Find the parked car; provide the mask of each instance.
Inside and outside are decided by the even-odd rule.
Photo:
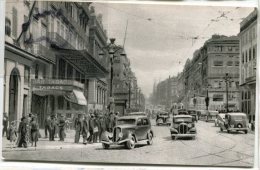
[[[194,140],[196,136],[196,129],[195,124],[192,118],[192,116],[188,115],[178,115],[173,117],[173,123],[171,129],[170,127],[170,131],[172,139],[174,139],[182,137],[192,137]]]
[[[225,121],[225,113],[220,113],[216,116],[215,121],[215,126],[219,126],[220,123],[224,123]]]
[[[162,125],[171,125],[170,116],[168,112],[159,112],[157,115],[156,121],[156,125],[159,125],[157,126]]]
[[[129,149],[133,149],[135,146],[135,144],[141,141],[146,141],[148,145],[152,145],[153,141],[154,134],[151,128],[151,123],[148,117],[147,116],[139,115],[132,115],[128,116],[123,116],[117,119],[117,125],[113,128],[113,132],[112,133],[106,132],[103,133],[101,138],[101,142],[104,149],[108,149],[111,145],[125,145],[125,147]]]
[[[244,131],[242,132],[247,133],[248,131],[248,122],[247,115],[244,113],[227,113],[225,116],[225,120],[224,122],[220,122],[219,127],[220,125],[220,131],[227,130],[228,134],[229,133],[232,131]]]
[[[195,122],[196,121],[197,123],[198,119],[198,116],[196,110],[188,110],[188,112],[187,110],[188,114],[192,116]]]

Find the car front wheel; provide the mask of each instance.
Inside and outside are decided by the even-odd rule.
[[[148,145],[152,145],[153,143],[153,137],[152,133],[149,133],[148,135],[148,139],[147,143]]]
[[[111,146],[108,144],[102,143],[102,145],[104,149],[107,149]]]
[[[171,136],[171,137],[174,141],[176,138],[175,136]]]
[[[135,138],[133,135],[130,140],[126,142],[126,147],[129,149],[133,149],[135,146]]]

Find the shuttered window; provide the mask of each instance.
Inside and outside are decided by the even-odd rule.
[[[12,12],[12,22],[13,20],[12,27],[12,35],[15,37],[13,38],[17,38],[17,24],[18,26],[17,19],[17,9],[13,7]]]

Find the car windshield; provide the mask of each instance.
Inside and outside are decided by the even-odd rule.
[[[118,125],[122,125],[127,124],[135,125],[136,120],[134,119],[119,119],[117,122]]]
[[[192,118],[188,117],[181,117],[177,118],[174,118],[174,122],[176,123],[185,122],[190,122],[191,123],[192,122]]]
[[[163,116],[168,116],[168,113],[161,113],[158,115]]]

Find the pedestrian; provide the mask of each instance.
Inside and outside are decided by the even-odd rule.
[[[83,144],[87,145],[85,144],[87,144],[87,140],[89,129],[89,121],[86,115],[84,116],[83,125],[82,133],[83,139]]]
[[[17,138],[17,132],[16,125],[15,121],[12,121],[9,129],[9,138],[11,145],[11,149],[15,146],[15,142]]]
[[[59,133],[59,125],[58,127],[59,121],[58,119],[55,115],[55,133],[54,138],[57,138]]]
[[[22,147],[23,146],[25,148],[27,148],[26,135],[27,137],[27,124],[26,120],[27,121],[25,117],[23,117],[22,116],[21,121],[19,125],[18,132],[20,134],[20,138],[18,143],[18,147]]]
[[[115,116],[114,120],[115,118],[114,123],[114,128],[117,124],[117,121],[119,117],[119,112],[116,112]]]
[[[81,132],[82,134],[82,123],[81,116],[82,115],[78,114],[78,118],[76,118],[75,123],[75,138],[74,142],[77,143],[79,143],[80,137]]]
[[[51,119],[49,115],[48,115],[45,120],[44,122],[45,132],[45,138],[48,138],[48,135],[50,135],[50,125]]]
[[[109,132],[112,132],[114,125],[114,119],[115,121],[113,112],[110,112],[109,117],[109,128],[108,126]]]
[[[5,133],[7,137],[7,135],[8,131],[7,133],[8,125],[8,120],[9,122],[8,117],[6,112],[4,112],[3,119],[3,126],[2,135],[4,138],[4,133]]]
[[[94,114],[91,114],[89,121],[89,136],[88,141],[91,145],[93,143],[93,139],[94,127]]]
[[[98,136],[99,132],[99,120],[97,115],[95,115],[94,120],[94,122],[93,126],[94,124],[93,133],[93,143],[97,143]]]
[[[103,114],[100,118],[100,130],[99,137],[99,141],[100,143],[102,139],[102,135],[106,130],[107,132],[107,127],[105,114],[104,116]]]
[[[65,135],[65,122],[64,117],[65,116],[61,115],[59,121],[58,128],[59,126],[59,133],[60,141],[64,141]]]
[[[33,143],[35,147],[37,146],[38,136],[39,125],[38,124],[36,120],[36,117],[32,117],[30,125],[31,129],[30,127],[31,133],[30,133],[32,145],[33,147]]]
[[[51,119],[49,128],[50,130],[49,137],[49,141],[54,141],[55,132],[56,126],[56,124],[55,115],[51,115]]]

